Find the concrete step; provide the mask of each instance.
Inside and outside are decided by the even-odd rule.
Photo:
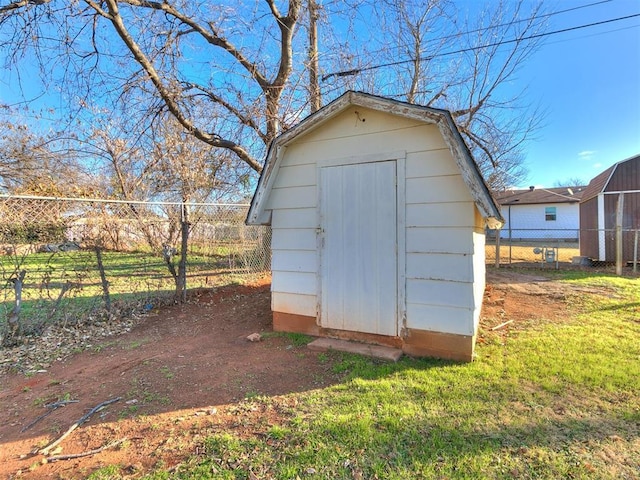
[[[318,338],[307,345],[308,348],[314,351],[319,351],[324,352],[330,350],[340,351],[358,354],[395,362],[399,360],[402,355],[402,351],[396,348],[360,343],[337,339],[327,338]]]

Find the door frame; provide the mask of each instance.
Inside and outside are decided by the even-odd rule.
[[[316,324],[322,328],[322,283],[323,265],[322,261],[324,240],[324,234],[322,230],[321,207],[322,192],[321,169],[325,167],[343,166],[359,164],[392,161],[396,162],[396,295],[396,335],[403,338],[406,334],[406,151],[391,151],[378,153],[331,158],[324,158],[318,161],[316,167],[317,190],[316,211],[316,247],[317,267]]]

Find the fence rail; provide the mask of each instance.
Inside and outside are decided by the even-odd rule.
[[[497,232],[491,230],[487,232],[486,253],[487,263],[496,264],[535,263],[545,267],[563,268],[568,265],[591,266],[612,266],[618,263],[632,268],[635,273],[640,261],[640,230],[627,228],[591,229],[521,229]]]
[[[20,314],[23,330],[38,330],[51,321],[77,321],[100,314],[109,314],[126,304],[147,308],[155,302],[174,293],[182,266],[185,288],[207,287],[266,272],[270,266],[270,229],[266,227],[246,226],[244,222],[248,208],[247,204],[149,202],[0,195],[0,331],[16,311],[16,285],[20,284],[22,302]],[[181,266],[183,246],[186,255]]]

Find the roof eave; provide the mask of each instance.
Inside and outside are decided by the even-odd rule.
[[[488,227],[494,229],[500,228],[505,223],[500,210],[477,166],[449,111],[430,107],[419,106],[355,91],[348,91],[340,97],[304,119],[294,127],[278,136],[270,145],[264,166],[245,222],[251,225],[269,225],[272,217],[263,210],[279,164],[287,145],[301,134],[314,130],[350,106],[359,106],[437,125],[458,167],[478,209]]]

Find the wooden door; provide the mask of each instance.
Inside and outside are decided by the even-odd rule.
[[[321,230],[320,249],[320,322],[322,327],[336,329],[393,336],[397,335],[397,236],[396,161],[382,161],[376,162],[325,167],[321,168],[320,219]]]

